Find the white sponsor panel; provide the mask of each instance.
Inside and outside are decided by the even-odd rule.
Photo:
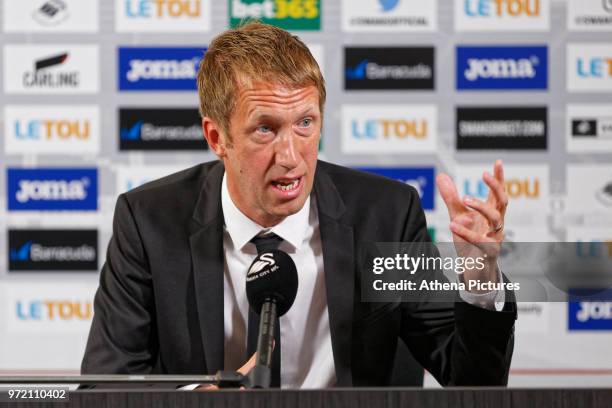
[[[319,68],[324,75],[324,69],[324,48],[322,44],[306,44],[314,58],[319,66]]]
[[[455,16],[455,30],[460,31],[546,31],[550,30],[551,0],[455,0],[454,4]]]
[[[567,89],[571,92],[612,92],[612,45],[608,43],[572,43],[567,45]]]
[[[579,215],[587,227],[595,225],[612,227],[612,164],[608,164],[590,165],[584,165],[580,164],[567,166],[567,196],[566,207],[569,214],[574,216]]]
[[[409,1],[393,0],[372,0],[364,1],[342,0],[342,22],[343,30],[351,32],[424,32],[437,30],[437,0],[413,0]]]
[[[184,167],[176,165],[177,166],[117,166],[117,194],[123,193],[138,187],[149,182],[177,172],[186,168]]]
[[[571,226],[567,228],[567,242],[576,242],[580,241],[585,242],[601,242],[610,243],[610,248],[612,251],[612,231],[610,228],[598,227],[579,227]]]
[[[342,151],[346,153],[361,154],[381,153],[394,154],[417,153],[432,153],[437,151],[437,109],[435,105],[389,105],[346,105],[342,107]]]
[[[14,105],[5,107],[4,114],[4,128],[5,150],[6,154],[26,154],[31,153],[80,155],[86,153],[98,153],[100,144],[100,135],[99,108],[95,106],[73,105],[62,105],[36,106]]]
[[[566,132],[567,148],[569,152],[582,153],[608,153],[612,152],[612,104],[572,104],[567,106],[567,117]]]
[[[519,302],[517,305],[517,312],[519,317],[515,324],[517,333],[548,333],[550,326],[550,304],[545,302]]]
[[[3,24],[5,32],[98,32],[98,0],[3,0]]]
[[[211,0],[115,0],[115,20],[117,32],[204,32],[211,29]]]
[[[567,0],[567,25],[570,31],[612,31],[612,1],[608,0]]]
[[[6,45],[4,49],[4,89],[7,94],[90,94],[99,92],[99,48],[94,45],[77,45],[56,44],[52,45]]]
[[[5,313],[5,320],[6,328],[9,333],[56,334],[72,333],[77,332],[88,333],[93,315],[93,300],[98,283],[47,282],[43,285],[29,282],[10,282],[10,290],[5,290],[5,296],[2,300]]]
[[[542,165],[516,165],[504,165],[505,187],[509,200],[506,216],[506,223],[513,226],[512,228],[528,225],[532,228],[546,225],[549,212],[550,171],[548,166]],[[455,174],[455,183],[461,196],[468,195],[483,200],[487,199],[489,189],[483,179],[483,171],[493,172],[492,165],[476,165],[457,166]]]

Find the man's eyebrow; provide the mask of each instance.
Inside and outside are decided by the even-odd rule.
[[[247,120],[252,121],[272,120],[271,121],[278,119],[275,115],[261,110],[255,107],[247,116]],[[316,110],[314,106],[308,106],[300,112],[298,116],[302,117],[315,114]]]

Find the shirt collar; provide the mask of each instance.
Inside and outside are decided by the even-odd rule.
[[[281,222],[273,227],[269,228],[264,228],[249,218],[238,209],[231,198],[227,186],[226,174],[224,173],[222,182],[221,195],[221,201],[225,224],[225,229],[229,234],[236,249],[242,250],[247,243],[262,231],[270,231],[276,234],[291,245],[296,249],[300,247],[307,231],[309,220],[310,205],[311,201],[309,196],[301,209],[296,213],[287,217]]]

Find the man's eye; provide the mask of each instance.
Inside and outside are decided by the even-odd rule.
[[[271,130],[270,126],[264,125],[262,125],[257,127],[257,131],[260,133],[266,133],[271,132]]]
[[[312,121],[313,120],[309,118],[305,118],[307,119],[303,119],[300,123],[300,126],[303,127],[309,127],[311,125]]]

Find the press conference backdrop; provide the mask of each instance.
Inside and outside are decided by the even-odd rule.
[[[92,315],[92,300],[110,236],[113,209],[117,195],[150,180],[214,158],[201,138],[195,83],[197,65],[213,36],[251,16],[296,32],[308,44],[325,74],[328,96],[320,155],[329,161],[378,173],[414,185],[421,195],[433,236],[439,241],[449,241],[447,211],[434,189],[434,175],[443,171],[453,175],[461,193],[484,197],[488,191],[479,178],[499,158],[504,159],[510,203],[506,226],[508,241],[612,241],[612,0],[221,0],[4,0],[0,3],[2,60],[0,88],[2,144],[0,158],[0,374],[77,373]],[[564,303],[520,303],[510,386],[569,385],[612,385],[612,300],[592,306],[593,314],[578,318],[577,308]],[[435,380],[427,376],[426,386],[436,386]]]

